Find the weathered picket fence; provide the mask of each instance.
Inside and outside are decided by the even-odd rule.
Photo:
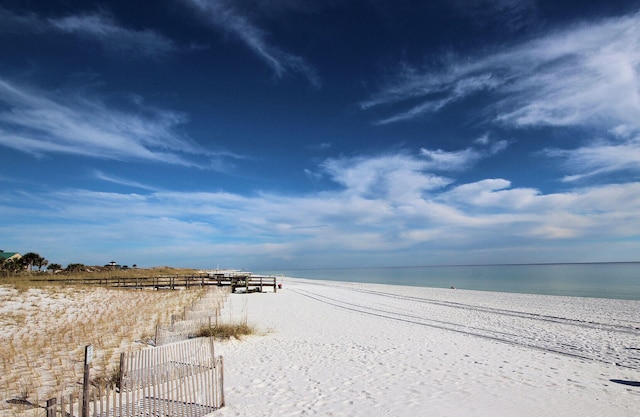
[[[126,417],[143,416],[166,417],[200,417],[210,413],[224,406],[224,379],[223,360],[221,356],[215,357],[213,338],[198,338],[132,353],[123,353],[120,362],[120,377],[112,387],[92,387],[87,398],[83,399],[82,392],[48,400],[46,407],[46,417]]]
[[[193,305],[189,307],[185,307],[182,313],[178,314],[172,315],[170,324],[157,324],[155,333],[155,346],[160,346],[185,340],[196,337],[201,329],[217,325],[221,310],[225,302],[229,295],[229,287],[211,287],[204,296]]]

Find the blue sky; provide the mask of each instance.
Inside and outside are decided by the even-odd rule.
[[[0,10],[0,250],[24,252],[33,251],[56,263],[164,265],[206,268],[218,266],[259,270],[288,268],[502,263],[640,261],[640,1],[433,0],[435,1],[332,0],[228,0],[84,1],[45,2],[4,0]]]

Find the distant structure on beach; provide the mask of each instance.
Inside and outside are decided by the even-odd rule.
[[[16,252],[5,252],[4,250],[0,250],[0,263],[10,260],[17,260],[22,258],[22,255]]]

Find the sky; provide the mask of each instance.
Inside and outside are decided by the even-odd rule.
[[[410,266],[471,264],[640,261],[640,1],[432,0],[242,0],[66,1],[2,0],[0,10],[0,249],[10,252],[37,252],[51,263],[101,265],[114,261],[122,265],[269,270],[303,268]]]

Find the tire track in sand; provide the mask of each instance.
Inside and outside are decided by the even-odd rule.
[[[290,290],[300,295],[338,308],[421,326],[436,328],[528,348],[554,353],[581,359],[609,363],[633,369],[640,369],[639,350],[629,345],[640,336],[638,328],[614,324],[579,320],[553,315],[549,315],[467,304],[458,302],[437,300],[421,297],[393,294],[374,290],[333,286],[325,284],[313,283],[320,289],[331,290],[331,296],[299,288]],[[368,294],[367,304],[357,302],[357,293]]]

